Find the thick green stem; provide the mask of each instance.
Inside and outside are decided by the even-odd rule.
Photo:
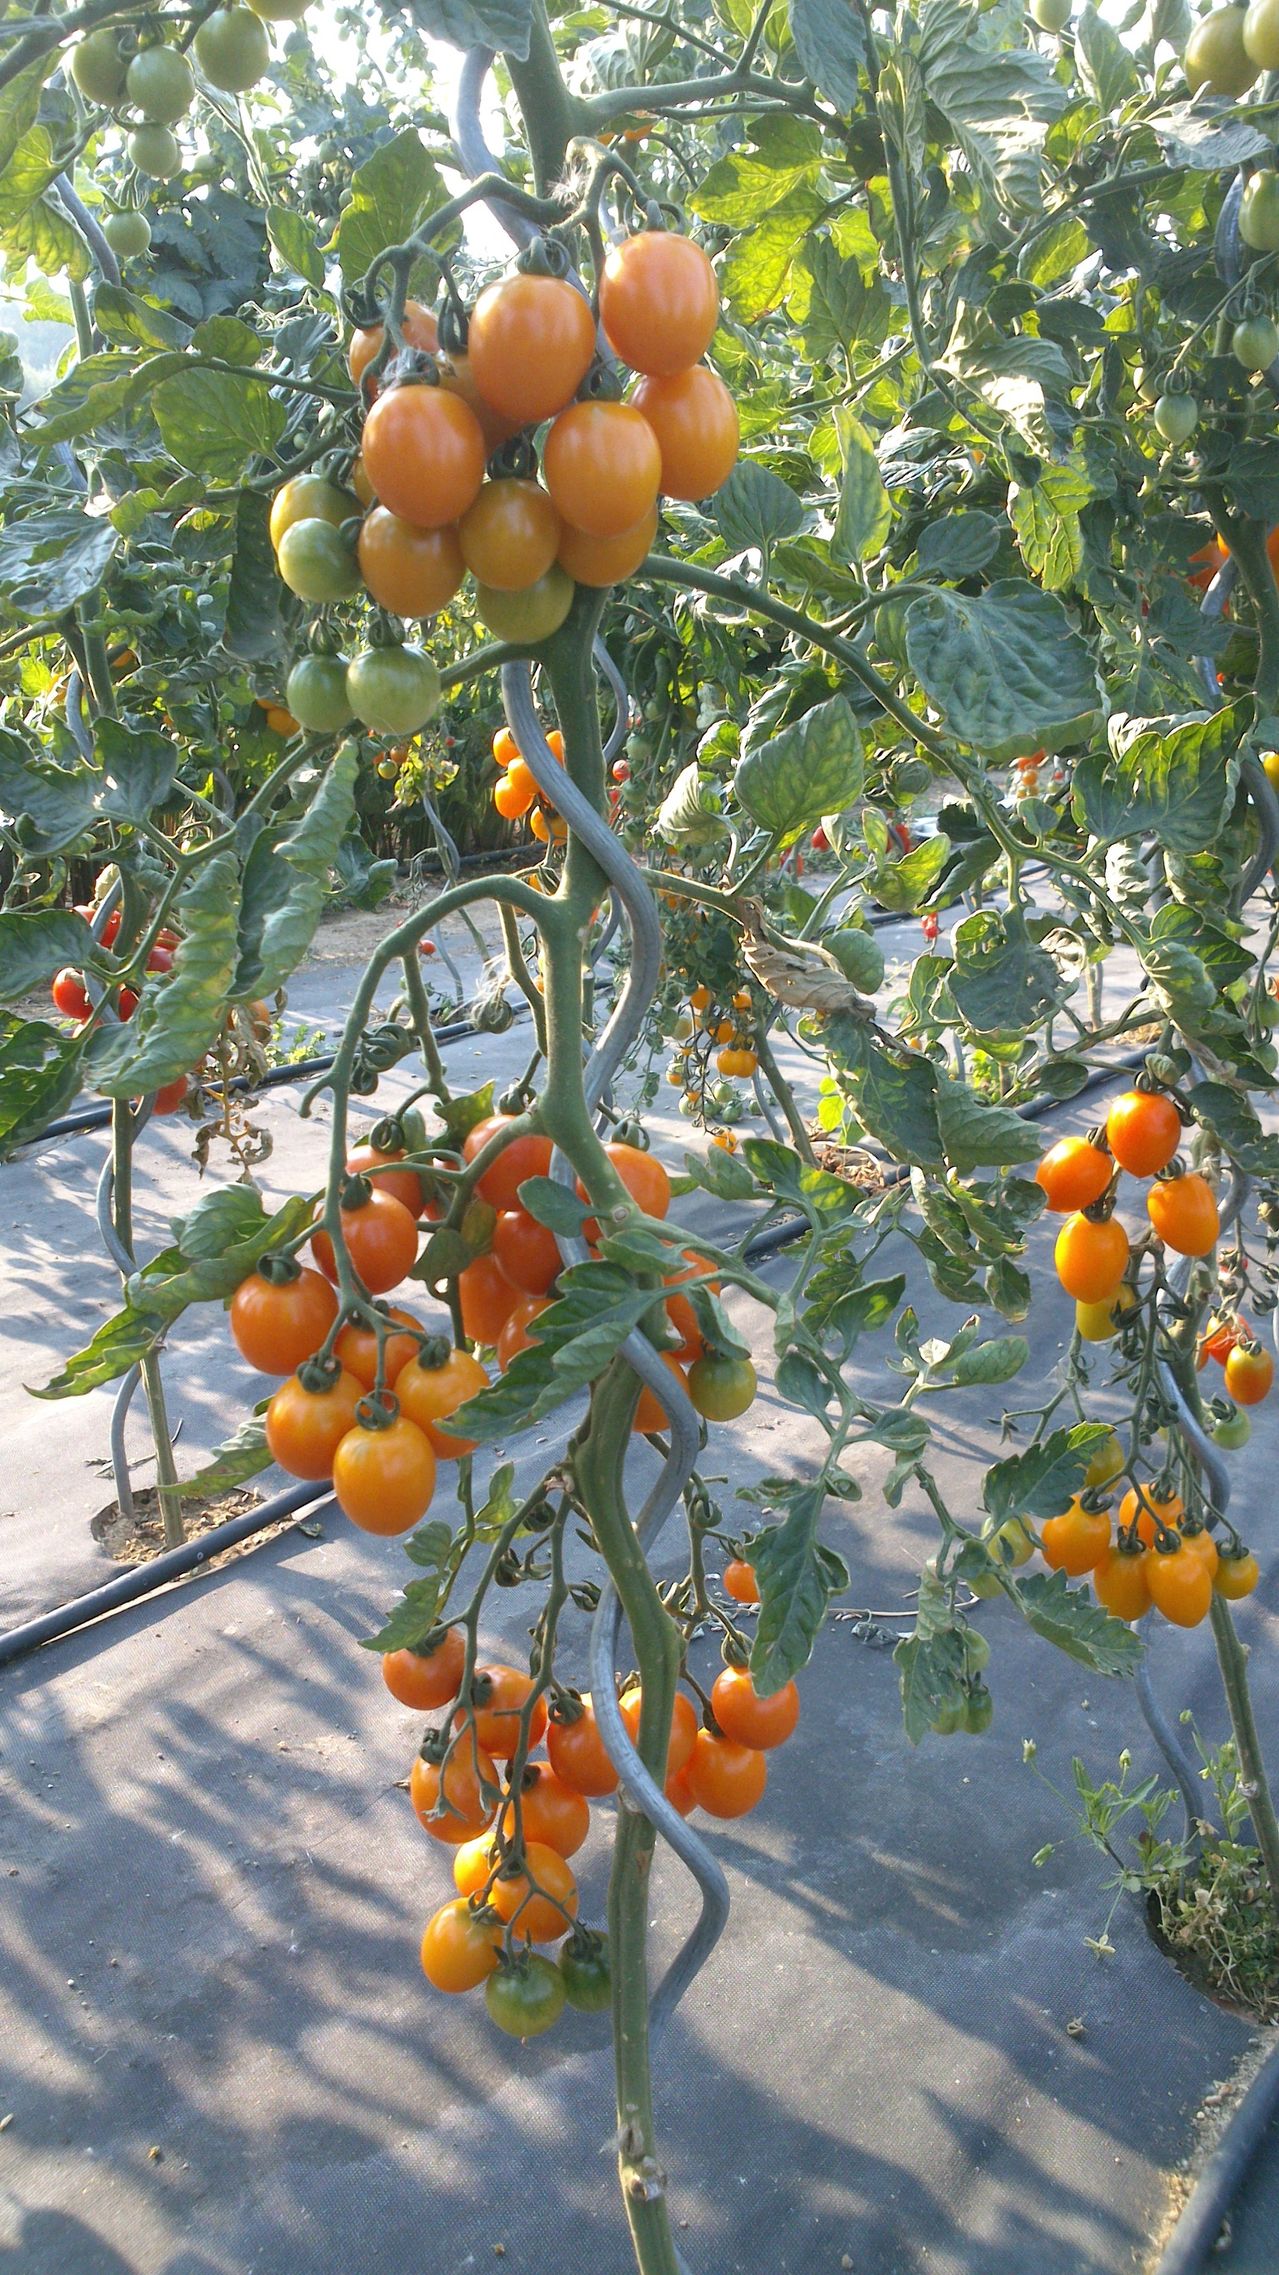
[[[153,1349],[141,1360],[141,1375],[156,1455],[157,1495],[167,1548],[182,1545],[185,1534],[172,1437],[169,1426],[158,1352]],[[117,1240],[127,1256],[132,1256],[132,1151],[134,1139],[133,1115],[127,1101],[115,1100],[112,1105],[112,1218]]]
[[[581,106],[569,92],[562,77],[543,0],[533,0],[529,55],[522,61],[506,53],[503,57],[520,109],[538,194],[545,196],[561,176],[568,143],[581,129]]]
[[[781,1072],[762,1024],[754,1039],[754,1047],[760,1068],[781,1108],[800,1156],[810,1166],[816,1166],[816,1155],[802,1114],[789,1084]]]
[[[1268,1781],[1247,1678],[1248,1652],[1240,1642],[1229,1603],[1214,1591],[1210,1617],[1239,1760],[1240,1774],[1267,1878],[1270,1909],[1279,1928],[1279,1823]]]
[[[665,2193],[665,2178],[657,2161],[651,2078],[646,1947],[655,1828],[623,1801],[619,1808],[608,1901],[613,1988],[613,2026],[618,2122],[618,2168],[639,2275],[677,2275],[678,2263]],[[629,1626],[643,1692],[637,1747],[651,1775],[662,1784],[682,1650],[679,1631],[665,1611],[627,1510],[621,1479],[636,1397],[635,1377],[624,1365],[614,1364],[595,1387],[588,1423],[575,1451],[576,1479]]]

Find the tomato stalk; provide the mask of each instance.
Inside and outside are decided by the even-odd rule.
[[[1269,1905],[1275,1926],[1279,1929],[1279,1823],[1268,1781],[1247,1676],[1248,1652],[1239,1639],[1229,1602],[1215,1590],[1209,1615],[1239,1760],[1240,1776],[1265,1870]]]
[[[166,1547],[180,1547],[186,1538],[178,1484],[178,1477],[157,1348],[150,1348],[140,1361],[140,1369],[156,1457],[157,1496]],[[112,1101],[111,1132],[112,1158],[112,1221],[117,1241],[127,1257],[132,1257],[132,1157],[135,1134],[132,1110],[126,1100],[118,1099]]]

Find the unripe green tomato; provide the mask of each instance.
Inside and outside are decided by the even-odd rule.
[[[1071,17],[1071,0],[1031,0],[1030,9],[1031,16],[1038,27],[1050,33],[1058,33],[1063,30]]]
[[[109,215],[103,222],[103,232],[110,249],[121,259],[140,257],[148,251],[152,237],[151,226],[145,215],[139,211],[127,210]]]
[[[1259,67],[1245,49],[1243,31],[1245,10],[1233,4],[1216,8],[1199,20],[1191,33],[1182,62],[1191,94],[1206,86],[1214,94],[1236,98],[1246,93],[1256,80]]]
[[[185,55],[172,46],[160,45],[140,50],[129,65],[126,81],[126,91],[129,102],[147,124],[171,127],[187,114],[196,92],[193,71]]]
[[[969,1693],[962,1726],[968,1734],[982,1734],[989,1728],[993,1715],[993,1701],[990,1691],[984,1684],[978,1683]]]
[[[1153,417],[1156,428],[1164,440],[1174,445],[1183,444],[1193,434],[1198,423],[1199,409],[1195,398],[1185,393],[1168,393],[1160,396],[1155,405]]]
[[[169,180],[181,170],[182,152],[176,138],[166,126],[145,124],[132,130],[127,137],[126,150],[130,162],[139,173],[153,179]]]
[[[534,584],[518,591],[504,591],[478,583],[475,590],[475,608],[481,620],[498,639],[520,644],[535,644],[555,633],[568,616],[576,588],[573,581],[556,563]]]
[[[607,1946],[602,1942],[588,1949],[575,1948],[571,1942],[560,1953],[559,1966],[564,1979],[568,2004],[578,2011],[589,2013],[606,2011],[611,2004],[612,1988]]]
[[[309,0],[247,0],[253,13],[266,21],[295,23],[302,20]]]
[[[1251,1424],[1249,1416],[1242,1410],[1236,1408],[1232,1414],[1215,1420],[1211,1429],[1211,1435],[1218,1445],[1227,1450],[1236,1450],[1247,1444],[1251,1435]]]
[[[290,672],[285,691],[285,707],[308,732],[326,734],[338,733],[352,722],[353,714],[346,692],[346,664],[342,658],[335,656],[307,655],[299,659]]]
[[[362,650],[347,667],[346,694],[355,717],[375,733],[401,735],[416,733],[430,721],[440,708],[441,694],[439,671],[431,659],[418,647],[408,645]]]
[[[217,9],[201,24],[193,39],[196,58],[210,84],[223,92],[241,93],[253,85],[263,76],[271,60],[270,42],[261,20],[246,6],[236,5]]]
[[[1240,238],[1252,249],[1263,252],[1279,251],[1279,173],[1272,168],[1260,168],[1249,177],[1241,198],[1238,220]]]
[[[1106,1438],[1099,1442],[1090,1457],[1084,1478],[1085,1489],[1095,1489],[1109,1483],[1123,1471],[1125,1464],[1124,1448],[1116,1432],[1112,1429]]]
[[[1246,52],[1262,71],[1279,68],[1279,11],[1272,0],[1253,0],[1244,13],[1243,40]]]
[[[312,516],[293,523],[284,531],[277,554],[277,564],[282,581],[301,599],[315,603],[331,602],[347,597],[359,589],[361,582],[358,564],[333,523]]]
[[[123,98],[130,59],[121,53],[116,30],[104,26],[91,32],[72,49],[67,59],[67,68],[74,85],[86,101],[107,107],[115,107]]]
[[[1235,325],[1231,339],[1231,349],[1237,360],[1246,371],[1258,373],[1266,370],[1279,354],[1279,328],[1269,316],[1254,315],[1245,318]]]

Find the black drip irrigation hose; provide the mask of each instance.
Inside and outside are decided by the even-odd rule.
[[[1275,2043],[1223,2131],[1203,2169],[1158,2263],[1153,2275],[1198,2275],[1217,2245],[1221,2230],[1279,2104],[1279,2045]]]

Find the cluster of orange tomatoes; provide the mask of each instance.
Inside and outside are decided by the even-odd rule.
[[[1090,1575],[1097,1598],[1114,1617],[1131,1624],[1154,1608],[1171,1624],[1193,1628],[1208,1615],[1214,1592],[1233,1601],[1248,1596],[1258,1584],[1258,1560],[1232,1535],[1228,1546],[1220,1547],[1207,1526],[1188,1519],[1183,1500],[1168,1478],[1151,1485],[1129,1487],[1114,1514],[1104,1487],[1088,1488],[1041,1528],[1041,1551],[1051,1567],[1072,1576]]]
[[[592,1802],[610,1797],[619,1785],[589,1695],[553,1688],[550,1705],[527,1673],[505,1665],[476,1665],[466,1681],[466,1644],[461,1628],[438,1631],[420,1652],[402,1649],[383,1656],[383,1676],[395,1699],[415,1710],[453,1709],[440,1728],[429,1731],[410,1771],[410,1800],[426,1832],[452,1851],[456,1896],[432,1915],[422,1936],[421,1965],[433,1987],[450,1994],[484,1986],[489,2013],[500,2028],[523,2039],[552,2027],[566,2005],[597,2012],[611,2002],[607,1939],[580,1924],[577,1878],[569,1862],[589,1837]],[[795,1682],[761,1698],[745,1665],[727,1664],[713,1683],[704,1720],[683,1690],[676,1694],[667,1751],[664,1790],[683,1816],[697,1807],[721,1820],[741,1817],[758,1805],[767,1784],[767,1754],[792,1736],[800,1715]],[[637,1740],[643,1693],[632,1684],[619,1699],[622,1721]],[[560,1944],[555,1961],[533,1946]],[[511,1761],[522,1752],[525,1765],[517,1777]]]
[[[726,1079],[750,1079],[758,1069],[758,1056],[751,1043],[756,1005],[750,989],[744,987],[733,993],[729,1007],[716,1007],[711,990],[704,982],[691,989],[689,1011],[676,1025],[675,1040],[690,1047],[677,1051],[666,1076],[671,1086],[687,1090],[697,1067],[692,1047],[698,1029],[716,1049],[715,1064],[717,1072]]]
[[[1056,1269],[1063,1288],[1076,1299],[1078,1326],[1085,1339],[1102,1340],[1115,1331],[1117,1318],[1136,1298],[1127,1281],[1131,1253],[1128,1234],[1113,1212],[1118,1169],[1151,1183],[1146,1196],[1147,1215],[1154,1234],[1174,1253],[1198,1258],[1210,1254],[1219,1234],[1219,1213],[1211,1186],[1201,1173],[1182,1171],[1175,1159],[1182,1134],[1182,1119],[1174,1099],[1157,1089],[1138,1087],[1121,1095],[1108,1112],[1103,1134],[1063,1139],[1043,1156],[1035,1173],[1051,1211],[1068,1216],[1054,1244]]]
[[[493,790],[493,803],[498,813],[506,820],[518,820],[527,816],[532,834],[543,844],[562,843],[567,835],[567,826],[549,803],[541,805],[537,783],[509,727],[504,726],[495,733],[491,747],[494,761],[503,771]],[[559,729],[551,729],[546,741],[558,762],[563,763],[564,741]]]

